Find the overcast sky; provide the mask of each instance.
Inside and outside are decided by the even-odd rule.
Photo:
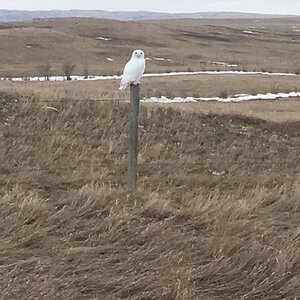
[[[213,11],[235,11],[248,12],[267,13],[290,14],[296,14],[300,15],[300,0],[49,0],[0,0],[0,9],[36,10],[61,9],[90,9],[113,10],[111,11],[120,10],[133,11],[142,10],[154,11],[177,12],[190,12]]]

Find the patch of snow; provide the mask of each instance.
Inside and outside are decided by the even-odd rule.
[[[207,101],[230,102],[238,102],[254,100],[274,100],[280,98],[293,98],[300,97],[300,90],[299,92],[281,93],[276,94],[270,93],[253,95],[245,94],[240,94],[232,96],[227,97],[229,98],[211,97],[205,97],[207,98],[202,97],[196,98],[198,97],[190,97],[184,98],[180,97],[170,98],[164,96],[160,97],[153,97],[146,99],[140,100],[144,102],[157,103],[184,103],[191,102],[193,103],[203,101]]]
[[[300,30],[298,29],[293,29],[293,32],[300,32]]]
[[[248,34],[258,35],[258,33],[256,32],[246,30],[244,31],[243,32],[243,33]]]
[[[50,106],[45,106],[42,108],[51,110],[55,111],[58,111],[58,109]]]
[[[108,57],[107,60],[108,61],[113,62],[115,60],[113,59]]]
[[[236,67],[239,65],[235,64],[231,64],[224,62],[211,62],[212,64],[217,65],[228,67]]]
[[[165,59],[164,58],[156,57],[158,58],[152,58],[156,61],[165,61]]]
[[[226,173],[226,171],[219,171],[221,172],[217,171],[211,171],[211,174],[215,176],[224,176]]]
[[[111,38],[100,37],[96,37],[96,40],[111,41]]]
[[[159,103],[182,103],[193,102],[197,102],[197,100],[195,98],[191,97],[183,98],[179,97],[171,98],[173,99],[163,96],[161,97],[152,97],[148,99],[145,99],[141,100],[142,102]]]
[[[148,61],[152,61],[152,59],[148,57],[146,57],[145,60]]]
[[[32,46],[31,45],[27,45],[26,48],[32,48]]]

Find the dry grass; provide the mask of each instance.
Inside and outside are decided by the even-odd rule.
[[[148,61],[148,71],[216,69],[233,69],[214,65],[210,62],[219,61],[238,65],[237,69],[242,70],[298,72],[299,68],[298,56],[300,37],[299,33],[293,31],[295,27],[300,27],[300,18],[293,19],[257,20],[184,20],[137,22],[125,22],[105,20],[85,19],[59,19],[7,24],[0,24],[0,76],[41,75],[37,67],[42,63],[51,65],[54,74],[62,74],[61,67],[67,61],[77,65],[76,72],[84,75],[87,66],[91,74],[105,74],[120,73],[131,52],[135,48],[142,48],[150,58],[163,57],[166,61]],[[258,35],[244,34],[245,30],[258,32]],[[110,42],[97,40],[97,37],[111,38]],[[108,61],[107,58],[113,58],[113,62]]]
[[[134,196],[127,195],[127,121],[128,103],[87,101],[93,99],[127,99],[130,95],[118,92],[118,81],[92,82],[18,83],[0,82],[0,299],[10,300],[21,299],[158,299],[167,300],[192,299],[295,300],[300,294],[300,244],[299,229],[300,207],[300,103],[292,100],[262,102],[177,104],[167,109],[165,105],[142,105],[140,121],[139,190]],[[297,72],[298,62],[299,35],[292,33],[293,26],[300,26],[300,19],[278,20],[199,20],[136,22],[124,22],[84,19],[69,19],[7,24],[0,25],[0,54],[1,75],[34,75],[38,70],[36,62],[50,65],[53,73],[61,73],[62,64],[67,61],[76,64],[78,73],[112,74],[120,72],[132,48],[144,48],[148,56],[170,58],[172,61],[150,61],[148,71],[157,71],[216,68],[207,61],[222,61],[239,64],[238,69]],[[142,96],[187,96],[206,97],[244,93],[288,92],[300,89],[298,77],[234,76],[189,76],[173,78],[143,78]],[[250,29],[260,35],[247,36],[242,31]],[[96,41],[98,36],[111,37],[112,41]],[[107,62],[106,57],[114,58],[114,62]]]
[[[198,76],[164,77],[152,78],[144,78],[142,81],[141,97],[165,96],[172,97],[212,97],[248,93],[248,94],[288,92],[296,91],[300,91],[300,77],[269,76],[253,75],[249,76],[223,75],[200,75]],[[0,82],[0,87],[1,91],[6,92],[14,91],[21,97],[33,97],[39,101],[50,100],[57,101],[65,99],[74,99],[78,100],[87,99],[114,99],[118,100],[129,99],[129,89],[124,93],[118,91],[119,81],[113,80],[111,81],[36,82],[14,82],[4,81]],[[278,122],[286,121],[287,122],[300,120],[300,103],[296,100],[277,100],[275,101],[253,101],[241,103],[230,103],[204,102],[189,104],[171,104],[178,109],[188,111],[195,111],[203,113],[228,114],[240,114]]]
[[[289,77],[279,76],[245,75],[246,76],[238,75],[192,75],[194,76],[167,77],[163,78],[159,77],[143,79],[143,86],[142,90],[143,96],[149,97],[163,95],[161,96],[175,97],[179,96],[184,97],[209,97],[226,96],[247,93],[245,94],[271,93],[298,91],[300,90],[300,76]],[[227,95],[221,95],[225,93]]]
[[[120,103],[106,103],[68,100],[47,103],[58,110],[46,109],[43,104],[24,97],[16,104],[12,102],[19,96],[2,94],[0,114],[0,198],[0,281],[1,299],[210,299],[258,299],[263,300],[296,299],[300,293],[300,248],[299,229],[300,205],[299,122],[278,124],[241,116],[192,113],[154,106],[143,106],[141,112],[139,191],[132,198],[126,194],[127,105]]]
[[[220,96],[225,90],[228,95],[234,95],[244,93],[248,94],[290,92],[300,90],[300,76],[273,76],[251,75],[194,75],[192,76],[156,77],[148,78],[142,78],[142,84],[141,97],[165,96],[170,97],[191,97],[213,97]],[[0,81],[0,87],[2,91],[8,91],[13,90],[23,95],[35,95],[41,99],[53,98],[57,100],[62,99],[67,97],[81,99],[83,98],[96,99],[100,97],[125,98],[129,96],[129,88],[125,93],[118,90],[119,84],[119,80],[106,80],[102,81],[44,82],[22,82]]]
[[[280,100],[260,101],[248,101],[241,103],[228,103],[208,102],[194,103],[176,104],[172,104],[172,107],[180,111],[191,112],[195,112],[205,114],[216,114],[220,115],[229,114],[240,115],[257,118],[277,123],[288,122],[286,123],[300,121],[300,104],[299,100],[294,100],[278,99]]]

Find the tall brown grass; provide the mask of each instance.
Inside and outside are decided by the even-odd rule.
[[[139,159],[139,191],[131,197],[126,192],[127,142],[127,104],[114,102],[95,102],[73,99],[56,101],[50,98],[48,102],[39,102],[37,98],[19,98],[15,95],[1,94],[0,123],[0,195],[0,286],[2,299],[245,299],[296,299],[300,293],[300,249],[299,230],[300,204],[299,123],[278,124],[236,115],[205,115],[152,106],[142,106],[140,120],[142,128]]]

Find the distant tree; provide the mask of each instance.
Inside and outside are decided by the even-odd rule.
[[[76,67],[76,65],[70,62],[65,62],[62,66],[62,70],[67,79],[68,80],[72,80],[71,75],[74,71]]]
[[[38,70],[41,76],[43,76],[47,81],[50,80],[50,76],[52,75],[52,68],[50,64],[46,64],[38,66]]]

